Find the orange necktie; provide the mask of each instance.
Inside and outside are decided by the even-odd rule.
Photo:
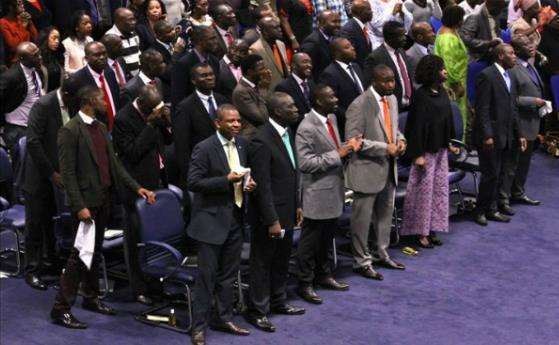
[[[384,116],[385,130],[387,134],[388,139],[387,141],[389,144],[392,143],[393,139],[392,127],[391,123],[391,119],[389,107],[386,97],[382,97],[383,109]]]
[[[285,75],[285,72],[283,66],[283,60],[280,54],[277,44],[274,44],[272,50],[273,48],[273,53],[275,62],[279,70],[281,71],[282,75]]]

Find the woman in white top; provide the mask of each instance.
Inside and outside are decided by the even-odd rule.
[[[373,34],[371,38],[372,48],[375,49],[384,42],[382,31],[383,25],[388,21],[397,21],[404,24],[406,31],[409,31],[413,18],[412,14],[405,8],[400,0],[369,0],[373,14],[373,18],[369,23],[369,31]]]
[[[93,28],[91,19],[84,10],[73,13],[71,22],[72,24],[70,35],[62,43],[65,49],[64,58],[64,69],[67,74],[72,74],[85,66],[85,45],[93,40],[90,36]]]
[[[423,22],[429,22],[431,17],[434,17],[440,20],[442,16],[442,11],[438,0],[406,0],[404,3],[404,7],[412,14],[414,23]]]
[[[196,0],[192,9],[187,15],[187,20],[191,26],[213,26],[213,21],[212,17],[208,14],[209,6],[208,0]]]

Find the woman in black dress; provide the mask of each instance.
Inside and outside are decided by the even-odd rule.
[[[65,49],[61,43],[60,36],[60,32],[54,27],[46,27],[39,35],[38,42],[42,57],[43,64],[46,68],[48,74],[47,93],[60,87],[62,79],[64,78],[64,53]]]

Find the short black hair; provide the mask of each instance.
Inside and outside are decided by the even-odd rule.
[[[191,78],[192,76],[193,78],[196,73],[196,70],[200,68],[205,68],[209,67],[215,75],[215,72],[214,72],[212,67],[206,62],[201,62],[196,64],[189,70]]]
[[[139,58],[140,66],[140,67],[144,67],[148,65],[149,65],[149,61],[157,56],[162,56],[160,52],[152,48],[142,51]]]
[[[249,70],[254,69],[257,63],[261,61],[263,61],[263,59],[260,55],[254,54],[250,54],[243,59],[242,60],[240,64],[241,70],[243,75],[247,74]]]
[[[459,6],[455,5],[451,5],[446,7],[443,12],[442,18],[441,20],[443,25],[449,28],[454,28],[458,27],[459,23],[464,19],[465,12],[463,8]]]
[[[86,85],[79,89],[77,93],[77,97],[79,104],[80,108],[86,105],[90,105],[92,104],[92,100],[97,94],[101,92],[101,90],[96,86],[90,85]]]
[[[221,120],[223,115],[223,113],[230,111],[237,111],[238,113],[238,110],[234,105],[227,103],[223,104],[221,104],[218,108],[216,112],[216,120]]]
[[[156,35],[160,34],[162,31],[168,28],[169,28],[173,29],[173,27],[169,22],[164,19],[161,19],[155,23],[153,27],[153,29]]]
[[[331,88],[329,87],[331,86],[321,83],[315,85],[312,91],[312,94],[311,103],[313,107],[316,106],[316,101],[319,97],[320,95],[324,93],[327,88]]]
[[[71,17],[70,19],[70,23],[71,25],[69,29],[69,36],[74,38],[77,37],[77,29],[76,29],[79,25],[83,17],[86,16],[90,17],[88,13],[83,10],[79,10],[81,11],[74,12]]]
[[[438,56],[434,55],[426,55],[419,61],[415,71],[415,76],[416,82],[425,86],[430,86],[436,83],[439,78],[439,72],[445,67],[443,59]]]
[[[382,34],[383,32],[383,37],[385,40],[388,36],[392,36],[395,35],[396,31],[401,29],[405,29],[404,25],[401,23],[397,21],[391,20],[393,21],[388,21],[383,25]]]
[[[204,35],[208,32],[213,31],[213,27],[203,26],[193,26],[191,32],[191,40],[193,44],[201,43],[201,41],[205,39]]]

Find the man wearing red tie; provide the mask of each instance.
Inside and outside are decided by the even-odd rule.
[[[356,53],[356,61],[362,69],[366,58],[372,51],[372,46],[368,31],[368,24],[371,20],[373,15],[370,3],[366,0],[357,0],[352,3],[351,11],[353,17],[342,27],[342,35],[350,40],[351,43],[355,49]]]
[[[218,59],[221,59],[226,53],[228,49],[233,43],[238,36],[235,30],[236,21],[236,17],[235,13],[233,9],[230,5],[224,3],[217,6],[214,10],[215,25],[214,26],[218,39],[218,49],[215,54]]]
[[[108,34],[103,36],[99,41],[104,44],[107,50],[108,60],[108,65],[115,75],[120,88],[124,87],[128,79],[132,76],[128,74],[124,68],[124,65],[122,61],[122,40],[119,36],[112,34]]]
[[[100,42],[90,42],[85,47],[85,58],[87,62],[86,66],[75,73],[74,75],[76,79],[77,89],[79,89],[86,85],[97,86],[102,92],[106,107],[106,114],[102,117],[98,119],[107,125],[109,132],[112,128],[115,114],[120,109],[119,94],[119,88],[117,80],[113,72],[108,65],[108,60],[107,51],[104,45]]]

